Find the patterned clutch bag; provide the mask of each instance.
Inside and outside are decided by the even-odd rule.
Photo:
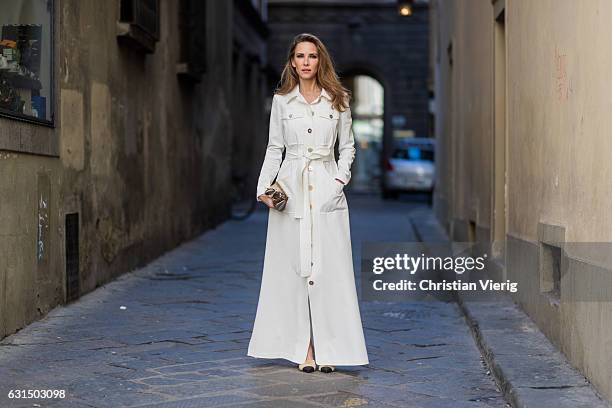
[[[274,182],[272,185],[265,190],[265,194],[272,197],[273,204],[275,208],[279,211],[283,211],[289,198],[283,189],[278,182]]]

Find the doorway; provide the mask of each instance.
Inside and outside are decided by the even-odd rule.
[[[353,98],[351,106],[356,153],[355,160],[353,164],[351,182],[351,191],[372,193],[380,191],[380,180],[382,173],[380,166],[380,159],[383,147],[384,121],[384,89],[381,83],[371,76],[363,75],[354,75],[349,81],[353,94]]]

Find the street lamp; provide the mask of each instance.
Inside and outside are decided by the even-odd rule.
[[[402,16],[410,16],[412,13],[414,0],[398,0],[398,13]]]

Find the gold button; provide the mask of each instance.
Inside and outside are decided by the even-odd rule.
[[[309,185],[309,190],[312,191],[314,187],[312,186],[314,185]]]

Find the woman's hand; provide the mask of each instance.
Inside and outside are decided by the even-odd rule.
[[[271,197],[267,195],[263,194],[259,196],[259,199],[270,208],[274,208],[272,197]]]

